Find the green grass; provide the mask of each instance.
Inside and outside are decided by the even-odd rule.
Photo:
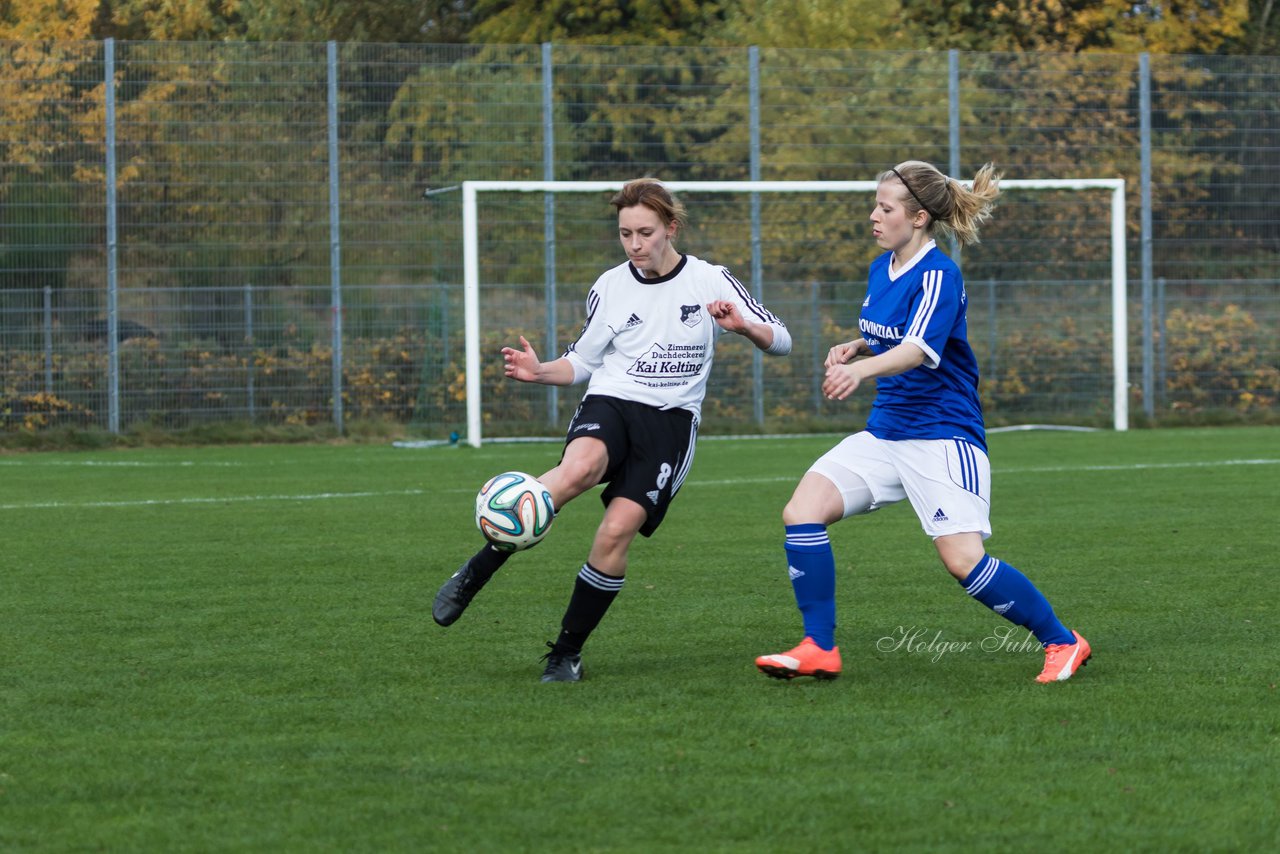
[[[1004,623],[950,581],[906,505],[834,526],[845,675],[832,683],[774,682],[754,672],[752,657],[794,644],[800,632],[781,553],[780,509],[800,473],[834,438],[703,440],[693,473],[660,533],[634,546],[627,586],[585,652],[586,679],[578,685],[540,685],[540,664],[601,511],[594,492],[565,509],[547,541],[509,564],[450,630],[433,625],[428,607],[437,587],[475,547],[470,497],[484,477],[508,467],[540,472],[556,461],[556,444],[410,450],[370,445],[134,449],[0,456],[0,509],[5,559],[0,580],[0,849],[7,851],[424,851],[1273,850],[1280,842],[1276,613],[1280,546],[1280,428],[994,435],[994,534],[988,548],[1023,569],[1095,646],[1095,661],[1068,684],[1038,686],[1039,651],[982,649]],[[918,631],[911,650],[877,642]]]

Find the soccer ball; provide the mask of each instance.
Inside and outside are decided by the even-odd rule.
[[[499,549],[512,552],[531,548],[546,536],[555,514],[552,498],[546,487],[530,474],[512,471],[496,475],[483,485],[476,496],[475,517],[477,526],[489,542]]]

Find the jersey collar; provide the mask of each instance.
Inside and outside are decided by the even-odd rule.
[[[897,270],[893,270],[892,257],[888,266],[888,274],[890,281],[895,281],[909,271],[930,251],[936,247],[936,241],[930,238],[910,260]]]
[[[686,265],[688,256],[680,252],[680,259],[675,267],[668,274],[658,277],[648,277],[638,270],[630,260],[626,262],[629,269],[634,278],[641,284],[651,285],[665,283],[677,277]]]

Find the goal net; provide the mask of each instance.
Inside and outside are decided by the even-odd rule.
[[[1128,380],[1124,184],[1122,179],[1003,179],[1003,195],[978,244],[962,248],[970,341],[982,367],[982,396],[989,426],[1031,422],[1128,428]],[[868,217],[874,201],[875,181],[664,182],[689,208],[690,224],[677,239],[680,250],[725,266],[790,327],[794,351],[787,359],[765,358],[735,335],[721,338],[704,409],[704,423],[712,430],[747,433],[849,430],[862,423],[871,393],[836,404],[821,397],[822,361],[830,345],[855,337],[868,262],[881,252],[871,237]],[[624,182],[570,181],[466,181],[461,187],[465,382],[453,394],[465,391],[465,441],[478,448],[485,437],[559,436],[584,387],[558,388],[505,381],[499,351],[525,335],[545,361],[559,356],[581,328],[586,293],[599,273],[624,261],[608,199]]]

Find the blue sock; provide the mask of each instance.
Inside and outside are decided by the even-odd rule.
[[[835,590],[835,562],[826,527],[820,524],[787,525],[785,550],[788,562],[788,571],[803,620],[805,634],[826,651],[835,647],[834,635],[836,619]]]
[[[968,594],[1011,622],[1028,629],[1043,645],[1075,643],[1074,636],[1057,618],[1049,602],[1030,580],[1013,566],[984,554],[967,579],[961,583]]]

